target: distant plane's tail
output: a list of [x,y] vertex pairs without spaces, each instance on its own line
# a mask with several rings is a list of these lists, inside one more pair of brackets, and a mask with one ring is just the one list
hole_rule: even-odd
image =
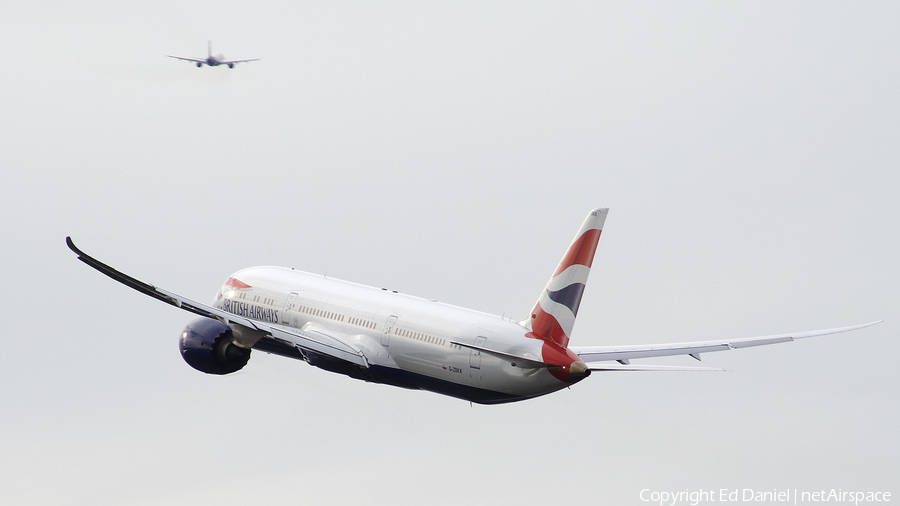
[[211,58],[212,56],[211,44],[211,40],[208,40],[208,58]]
[[532,330],[536,337],[552,342],[563,348],[567,347],[598,243],[602,228],[608,212],[608,208],[600,208],[591,211],[585,220],[527,319],[521,323]]

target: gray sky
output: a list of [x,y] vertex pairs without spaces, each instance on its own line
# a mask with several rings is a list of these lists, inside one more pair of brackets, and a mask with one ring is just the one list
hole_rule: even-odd
[[[900,412],[897,333],[900,242],[900,34],[897,2],[490,2],[189,2],[84,2],[8,2],[0,7],[0,163],[6,176],[0,194],[2,252],[7,274],[0,301],[7,312],[0,384],[0,495],[7,504],[136,505],[219,504],[487,504],[571,500],[595,504],[641,504],[639,490],[746,488],[875,490],[897,493]],[[87,252],[139,278],[199,300],[209,300],[229,273],[251,265],[284,265],[518,318],[527,313],[587,212],[598,205],[611,208],[572,340],[574,345],[658,342],[753,336],[885,320],[884,324],[855,333],[704,357],[704,365],[730,368],[728,373],[605,373],[545,398],[487,408],[442,396],[364,383],[259,352],[240,373],[217,378],[194,371],[179,358],[176,336],[192,316],[116,284],[77,261],[63,243],[68,234]],[[234,68],[196,68],[163,55],[203,56],[207,39],[229,58],[263,58]],[[691,359],[662,359],[648,363],[694,363]]]

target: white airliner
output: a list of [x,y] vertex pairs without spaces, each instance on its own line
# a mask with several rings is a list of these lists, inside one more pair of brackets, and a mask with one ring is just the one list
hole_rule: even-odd
[[497,404],[527,399],[551,393],[581,381],[595,371],[722,370],[713,368],[630,364],[631,359],[685,354],[699,360],[701,353],[738,349],[860,329],[878,323],[760,337],[671,344],[569,347],[569,341],[608,208],[592,209],[528,316],[521,322],[417,297],[281,267],[253,267],[236,272],[223,283],[210,306],[137,280],[81,252],[67,236],[67,245],[84,262],[108,276],[147,295],[201,316],[188,324],[180,336],[180,350],[185,361],[194,368],[209,374],[228,374],[244,368],[253,349],[301,360],[317,367],[367,381],[436,392],[478,403]]
[[202,67],[203,65],[207,65],[211,67],[222,65],[226,65],[230,68],[233,68],[235,64],[244,62],[257,61],[260,59],[230,60],[225,60],[224,55],[220,54],[212,55],[211,41],[208,41],[208,56],[205,58],[197,58],[183,57],[171,55],[166,55],[166,56],[177,59],[194,62],[198,68]]

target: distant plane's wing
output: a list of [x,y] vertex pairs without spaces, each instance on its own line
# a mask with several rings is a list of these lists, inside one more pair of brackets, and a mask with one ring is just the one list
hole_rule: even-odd
[[787,342],[801,339],[856,330],[871,326],[882,322],[881,320],[864,324],[837,328],[781,334],[777,335],[736,339],[681,343],[649,345],[600,346],[588,347],[569,347],[585,362],[619,361],[622,365],[628,365],[628,360],[652,357],[682,355],[689,355],[698,360],[701,353],[729,350]]
[[206,59],[191,58],[187,57],[183,57],[171,55],[166,55],[166,56],[177,59],[194,62],[205,63],[206,63]]
[[244,60],[235,60],[219,61],[220,64],[233,64],[238,63],[255,61],[259,61],[261,59],[246,59]]
[[164,290],[127,275],[89,256],[76,247],[70,237],[66,237],[66,242],[69,248],[78,255],[78,259],[111,278],[149,296],[198,315],[219,320],[226,324],[237,324],[252,330],[262,331],[275,340],[292,345],[303,350],[310,351],[356,364],[363,367],[368,367],[368,363],[364,355],[355,347],[333,336],[318,332],[312,333],[279,325],[275,325],[235,315]]

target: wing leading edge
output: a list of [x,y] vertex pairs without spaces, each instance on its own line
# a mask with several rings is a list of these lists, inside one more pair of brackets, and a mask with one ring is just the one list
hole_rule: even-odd
[[[722,340],[650,345],[599,346],[591,347],[570,347],[585,363],[609,361],[617,361],[624,365],[628,365],[628,360],[635,359],[665,356],[688,355],[700,361],[700,354],[717,351],[722,351],[774,344],[808,338],[857,330],[883,322],[883,320],[850,326],[810,331],[797,332],[767,336]],[[637,369],[614,369],[618,370],[639,370]]]
[[294,346],[304,351],[310,351],[349,362],[364,367],[368,367],[368,362],[362,352],[354,346],[336,337],[320,332],[314,334],[297,329],[262,322],[235,315],[156,287],[125,274],[89,256],[76,247],[71,238],[67,236],[66,241],[69,248],[78,255],[78,259],[109,277],[138,291],[166,303],[198,315],[219,320],[228,325],[238,325],[252,331],[260,331],[277,341]]

